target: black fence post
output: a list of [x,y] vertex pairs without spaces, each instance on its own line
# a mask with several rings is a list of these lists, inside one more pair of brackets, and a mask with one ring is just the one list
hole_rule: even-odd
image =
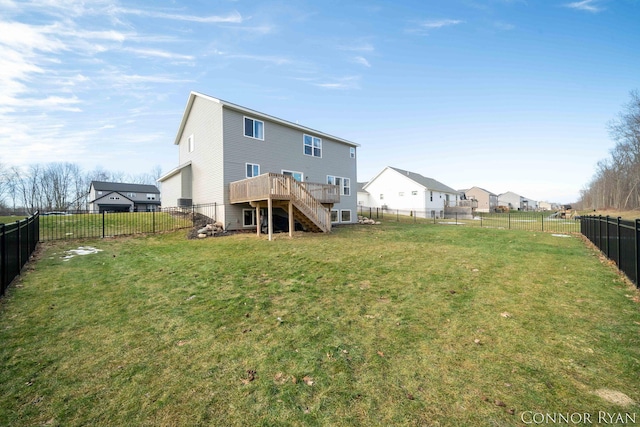
[[541,214],[541,231],[544,232],[544,214]]
[[621,225],[621,217],[617,217],[616,222],[617,231],[616,229],[617,246],[617,258],[616,262],[619,268],[621,265],[621,237],[620,233],[621,229],[620,223]]
[[16,221],[17,226],[16,231],[16,237],[17,241],[16,246],[17,263],[18,267],[18,273],[21,269],[22,263],[22,258],[21,249],[22,245],[21,238],[21,223],[20,221]]
[[640,219],[636,219],[635,222],[635,267],[636,287],[640,287]]
[[606,234],[605,232],[606,242],[606,252],[607,258],[610,258],[609,243],[610,243],[609,228],[609,218],[608,214],[605,218],[606,223],[605,224]]
[[0,296],[4,295],[5,289],[7,284],[8,272],[7,274],[6,251],[5,224],[0,224]]
[[102,238],[105,238],[105,211],[103,211],[102,214]]

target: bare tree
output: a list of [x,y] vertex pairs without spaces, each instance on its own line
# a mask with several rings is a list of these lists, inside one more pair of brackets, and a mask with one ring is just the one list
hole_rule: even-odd
[[628,209],[635,209],[640,207],[640,95],[637,90],[630,93],[631,101],[626,105],[624,110],[618,114],[617,118],[608,124],[610,137],[617,143],[611,151],[609,159],[598,163],[596,173],[588,186],[582,192],[582,199],[585,205],[595,209],[601,208]]

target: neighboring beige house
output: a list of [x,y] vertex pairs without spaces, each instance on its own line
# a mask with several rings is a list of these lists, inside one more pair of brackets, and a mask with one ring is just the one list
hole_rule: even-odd
[[466,199],[473,200],[477,201],[477,205],[476,212],[493,212],[498,205],[498,196],[495,194],[485,189],[475,186],[466,190],[461,190],[465,195]]
[[271,236],[274,217],[287,218],[290,233],[294,226],[294,220],[310,231],[330,231],[332,224],[357,223],[356,197],[356,143],[197,92],[191,92],[174,143],[178,148],[178,167],[161,177],[163,202],[165,206],[188,206],[214,203],[218,206],[217,219],[228,230],[256,229],[260,233],[264,218],[268,218],[268,229]]
[[553,209],[553,205],[549,202],[545,201],[540,201],[538,204],[538,208],[543,211],[549,211]]
[[160,192],[155,185],[150,185],[93,181],[90,183],[89,200],[89,210],[96,213],[109,212],[132,212],[136,211],[145,212],[153,211],[160,207]]

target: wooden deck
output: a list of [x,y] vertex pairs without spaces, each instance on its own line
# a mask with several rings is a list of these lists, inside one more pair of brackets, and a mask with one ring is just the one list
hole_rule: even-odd
[[[272,173],[268,173],[255,177],[230,183],[230,203],[234,204],[241,203],[249,203],[259,211],[260,207],[268,208],[269,216],[269,234],[271,239],[272,225],[272,209],[275,205],[289,211],[289,223],[290,233],[292,233],[294,217],[308,229],[312,231],[327,232],[331,230],[330,208],[340,201],[339,186],[315,183],[301,183],[289,176]],[[258,227],[258,235],[260,232],[260,227]]]

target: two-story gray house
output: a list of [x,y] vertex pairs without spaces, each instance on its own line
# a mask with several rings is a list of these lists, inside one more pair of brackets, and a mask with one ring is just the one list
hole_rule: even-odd
[[92,181],[90,185],[89,198],[89,210],[92,212],[132,212],[137,211],[144,212],[153,211],[160,207],[160,192],[155,185],[151,185],[120,183],[97,181]]
[[215,203],[217,220],[229,230],[256,229],[260,234],[261,224],[267,224],[271,234],[274,215],[288,218],[290,233],[296,221],[309,231],[330,231],[332,224],[357,223],[356,202],[356,151],[358,144],[303,126],[196,92],[191,92],[174,142],[178,147],[178,167],[161,177],[163,205],[168,206],[188,206]]

